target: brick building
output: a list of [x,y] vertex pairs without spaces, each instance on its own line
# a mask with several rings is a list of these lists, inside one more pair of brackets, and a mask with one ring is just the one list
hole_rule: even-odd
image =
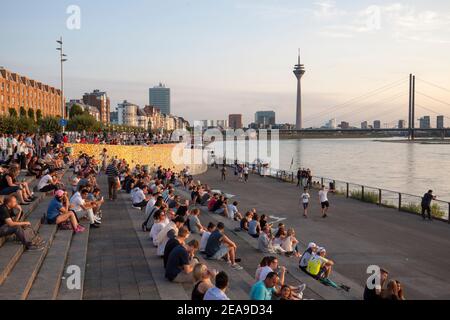
[[230,114],[229,117],[229,124],[230,128],[235,129],[242,129],[243,127],[243,125],[242,114]]
[[27,112],[31,108],[36,116],[38,110],[40,110],[43,117],[48,116],[61,116],[62,111],[61,104],[61,91],[53,87],[10,71],[4,68],[0,67],[0,115],[4,116],[9,114],[9,109],[14,108],[17,112],[18,115],[22,106]]
[[100,115],[100,121],[103,123],[109,123],[110,121],[110,100],[106,92],[102,92],[98,90],[95,90],[91,93],[85,93],[83,97],[83,100],[84,104],[88,105],[93,106],[99,109]]

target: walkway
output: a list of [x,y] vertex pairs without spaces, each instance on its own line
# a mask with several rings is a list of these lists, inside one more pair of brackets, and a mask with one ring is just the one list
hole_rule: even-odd
[[327,219],[321,219],[317,191],[312,192],[310,219],[304,219],[299,209],[300,190],[290,183],[283,183],[271,178],[263,178],[251,174],[249,183],[245,184],[237,181],[236,177],[229,173],[227,182],[221,182],[219,170],[210,170],[206,173],[195,178],[207,183],[212,187],[237,196],[232,199],[239,201],[241,212],[256,206],[259,213],[286,219],[284,223],[295,228],[299,239],[303,245],[311,241],[326,247],[330,258],[336,262],[335,271],[350,283],[364,284],[367,278],[365,271],[369,265],[379,265],[389,269],[391,277],[403,282],[407,299],[450,299],[450,281],[446,275],[450,266],[450,225],[439,221],[431,222],[423,222],[420,217],[339,196],[330,195],[331,208]]
[[[116,202],[106,201],[103,210],[103,221],[101,229],[91,229],[89,242],[84,290],[84,299],[91,300],[115,300],[160,299],[140,243],[127,210],[130,205],[126,195],[120,193],[119,198]],[[103,175],[99,180],[103,191],[107,191],[106,179]]]

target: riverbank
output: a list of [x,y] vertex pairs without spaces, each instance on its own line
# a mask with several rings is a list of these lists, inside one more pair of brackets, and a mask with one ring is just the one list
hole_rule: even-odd
[[449,224],[440,222],[423,222],[420,217],[404,213],[393,209],[382,207],[335,195],[330,194],[331,209],[329,219],[320,218],[320,211],[316,190],[311,195],[310,219],[304,219],[300,213],[299,204],[300,190],[291,184],[281,182],[271,178],[264,178],[251,174],[249,183],[245,184],[237,181],[236,177],[230,173],[226,182],[221,182],[219,170],[210,169],[205,173],[194,178],[210,185],[212,189],[217,189],[233,196],[232,200],[239,201],[239,207],[242,212],[254,207],[262,214],[270,215],[273,222],[280,219],[289,227],[294,227],[303,248],[308,242],[313,241],[327,248],[329,257],[336,262],[335,270],[336,277],[345,283],[357,284],[356,292],[361,291],[368,276],[365,271],[369,265],[379,265],[388,269],[391,276],[404,284],[407,299],[450,299],[450,282],[445,277],[450,261],[450,253],[441,249],[450,246]]

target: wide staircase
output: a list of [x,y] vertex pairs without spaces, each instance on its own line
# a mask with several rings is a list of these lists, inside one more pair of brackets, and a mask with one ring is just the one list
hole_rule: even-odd
[[[72,231],[66,230],[57,230],[57,226],[53,225],[41,224],[41,218],[45,212],[52,198],[50,194],[35,192],[37,199],[30,205],[24,207],[24,220],[31,222],[32,227],[45,242],[45,248],[41,251],[25,251],[23,245],[14,240],[14,236],[0,238],[0,300],[52,300],[61,299],[80,300],[83,296],[83,288],[84,270],[86,263],[86,254],[89,235],[89,227],[84,233],[74,235]],[[37,183],[35,178],[25,177],[31,188],[36,187]],[[70,276],[81,277],[79,282]],[[67,181],[68,171],[63,179]],[[66,270],[70,270],[71,274],[66,274]],[[71,285],[66,285],[69,280]]]

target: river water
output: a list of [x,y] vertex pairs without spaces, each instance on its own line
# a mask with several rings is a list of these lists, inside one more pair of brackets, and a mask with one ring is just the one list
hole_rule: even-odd
[[302,140],[280,140],[280,168],[295,171],[300,167],[310,168],[315,176],[319,176],[385,189],[416,195],[423,195],[427,190],[432,189],[440,200],[450,201],[450,144],[393,143],[391,139],[382,140],[364,139],[306,139]]

